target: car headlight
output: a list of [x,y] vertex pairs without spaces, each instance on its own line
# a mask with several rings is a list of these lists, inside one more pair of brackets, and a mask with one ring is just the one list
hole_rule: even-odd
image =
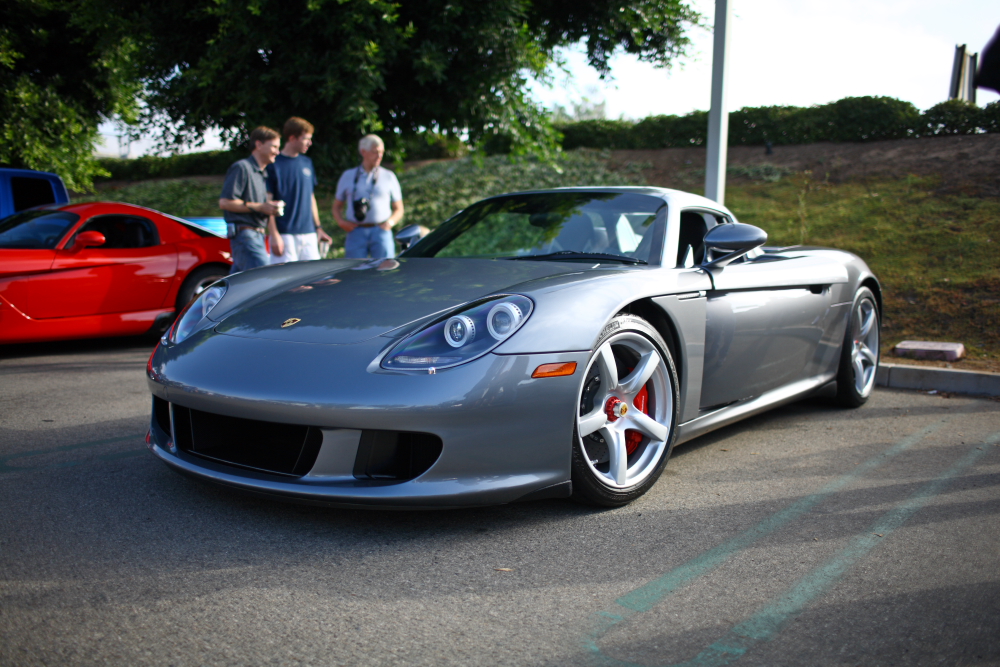
[[386,369],[397,370],[416,370],[443,369],[465,363],[486,354],[512,335],[527,319],[533,310],[533,302],[527,297],[519,295],[503,295],[491,297],[474,303],[435,321],[418,332],[404,339],[384,357],[381,366]]
[[222,282],[213,285],[205,290],[183,310],[169,331],[166,337],[169,343],[177,344],[182,342],[195,332],[201,328],[205,319],[226,293],[227,283]]

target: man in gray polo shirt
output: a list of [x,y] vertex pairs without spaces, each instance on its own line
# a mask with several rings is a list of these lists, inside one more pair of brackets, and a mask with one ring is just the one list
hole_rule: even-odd
[[231,231],[230,242],[233,262],[232,273],[267,265],[269,260],[264,241],[270,216],[278,214],[284,202],[272,201],[266,185],[266,167],[274,163],[279,152],[280,135],[271,128],[259,126],[250,133],[250,145],[254,147],[251,155],[232,164],[227,173],[218,206],[224,211],[224,217]]

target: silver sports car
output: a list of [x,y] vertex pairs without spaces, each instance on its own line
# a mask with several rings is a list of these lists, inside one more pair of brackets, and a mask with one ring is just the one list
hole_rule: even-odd
[[148,448],[174,470],[212,482],[268,496],[339,506],[444,508],[564,496],[606,506],[623,505],[654,485],[675,445],[751,415],[826,390],[847,406],[861,406],[871,393],[878,364],[881,298],[879,283],[863,260],[844,251],[806,247],[768,248],[764,231],[738,222],[729,210],[703,197],[667,189],[601,187],[517,193],[489,198],[461,211],[423,239],[407,228],[396,237],[409,246],[397,260],[334,260],[283,264],[232,275],[200,293],[154,350],[146,371],[153,396]]

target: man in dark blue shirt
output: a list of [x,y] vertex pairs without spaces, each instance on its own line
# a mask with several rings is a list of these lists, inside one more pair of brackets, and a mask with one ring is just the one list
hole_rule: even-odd
[[268,169],[268,190],[276,200],[282,200],[285,204],[284,210],[277,215],[269,226],[271,240],[270,251],[270,263],[275,264],[293,261],[321,259],[318,247],[319,241],[330,243],[332,239],[322,230],[314,190],[316,183],[315,171],[311,160],[305,154],[312,144],[314,126],[302,118],[292,117],[284,123],[283,132],[286,142],[274,165]]

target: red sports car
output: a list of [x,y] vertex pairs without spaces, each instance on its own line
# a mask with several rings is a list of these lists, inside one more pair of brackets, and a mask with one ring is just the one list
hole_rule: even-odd
[[93,202],[42,206],[19,212],[0,221],[0,343],[11,343],[139,334],[164,327],[193,297],[230,271],[231,260],[229,240],[187,221],[146,208],[122,203]]

